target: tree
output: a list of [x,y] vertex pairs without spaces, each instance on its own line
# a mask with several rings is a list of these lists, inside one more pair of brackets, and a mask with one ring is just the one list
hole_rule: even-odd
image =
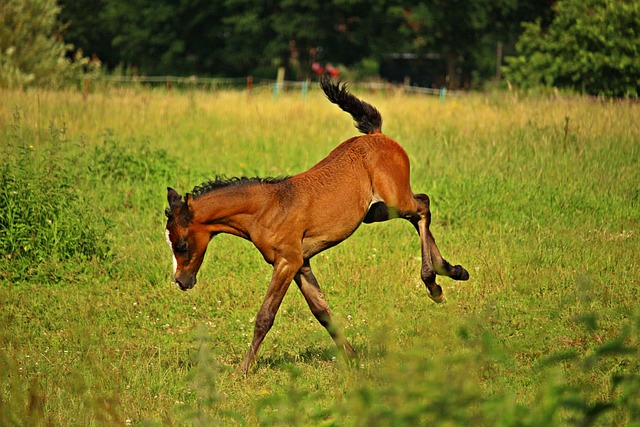
[[565,0],[558,2],[555,16],[548,29],[544,30],[539,21],[524,25],[525,30],[517,44],[517,55],[507,59],[507,65],[504,69],[505,77],[513,83],[526,88],[542,85],[570,88],[587,94],[617,97],[629,96],[638,97],[640,89],[640,2],[619,0]]
[[482,79],[493,76],[496,69],[496,44],[504,42],[506,52],[512,51],[521,29],[519,22],[542,16],[544,25],[553,0],[369,0],[152,0],[59,0],[63,7],[63,19],[69,26],[67,38],[91,54],[95,53],[112,68],[120,64],[138,67],[140,74],[197,74],[227,76],[274,76],[276,67],[286,66],[288,77],[301,79],[309,76],[312,62],[340,64],[351,67],[363,64],[372,69],[391,53],[407,53],[440,57],[445,66],[442,73],[450,76],[450,87],[459,87],[458,76],[467,84],[472,77]]
[[221,22],[222,16],[219,12],[224,4],[222,0],[205,1],[158,0],[153,2],[146,0],[108,0],[101,15],[108,24],[110,33],[115,34],[111,44],[120,51],[120,63],[139,67],[141,73],[162,74],[187,74],[211,72],[214,67],[221,52],[222,38]]
[[83,50],[85,54],[99,58],[104,63],[116,65],[121,61],[121,52],[112,45],[112,41],[116,35],[112,33],[113,28],[105,18],[104,13],[108,0],[57,0],[60,7],[59,20],[65,28],[64,40]]
[[272,64],[274,57],[282,56],[277,52],[266,52],[268,41],[275,39],[276,35],[271,27],[271,15],[275,7],[276,0],[225,0],[223,23],[224,42],[222,59],[225,69],[233,76],[256,72],[261,78],[263,73],[271,77],[275,75],[274,68],[281,64]]
[[74,52],[73,46],[64,43],[58,21],[59,8],[54,0],[3,0],[2,11],[0,15],[0,87],[23,87],[31,85],[57,87],[78,81],[89,62],[80,52]]
[[538,1],[498,0],[433,0],[428,2],[414,1],[396,7],[395,14],[404,16],[404,21],[398,31],[404,33],[409,44],[404,46],[408,53],[439,55],[444,62],[449,88],[456,88],[469,85],[473,74],[481,79],[485,79],[494,75],[496,68],[496,47],[499,42],[508,45],[518,36],[519,29],[515,24],[527,19],[544,15],[546,11],[551,10],[551,0]]
[[394,2],[386,0],[336,0],[324,2],[313,0],[249,0],[227,0],[225,14],[225,60],[230,61],[229,66],[236,64],[247,69],[269,70],[279,66],[287,67],[290,76],[300,79],[309,77],[312,63],[316,61],[337,63],[351,65],[381,50],[381,46],[391,46],[397,39],[389,24],[388,5]]
[[406,44],[406,35],[398,31],[405,19],[402,13],[397,13],[404,0],[333,0],[330,10],[330,21],[328,25],[332,30],[323,42],[322,55],[324,60],[350,66],[365,60],[372,60],[378,62],[389,53],[403,51]]

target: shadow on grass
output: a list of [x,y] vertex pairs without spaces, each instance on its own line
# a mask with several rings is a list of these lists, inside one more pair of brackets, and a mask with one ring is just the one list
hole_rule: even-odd
[[286,369],[292,365],[304,364],[308,364],[312,365],[324,362],[340,362],[345,363],[345,360],[338,351],[335,346],[329,345],[327,346],[320,346],[308,347],[300,352],[295,352],[288,350],[282,350],[278,349],[273,352],[273,354],[258,356],[256,362],[256,368],[282,369]]
[[[321,365],[328,362],[334,363],[342,367],[347,367],[356,368],[374,361],[379,361],[388,357],[388,351],[383,337],[370,343],[368,342],[359,344],[351,343],[356,353],[356,357],[348,360],[333,344],[310,346],[297,351],[280,347],[268,352],[260,352],[257,357],[253,369],[283,369],[288,370],[291,366],[302,365]],[[238,362],[238,367],[242,359],[241,357]]]

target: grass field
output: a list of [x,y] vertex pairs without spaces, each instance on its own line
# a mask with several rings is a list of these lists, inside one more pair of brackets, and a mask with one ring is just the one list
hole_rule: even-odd
[[237,372],[252,335],[253,321],[267,287],[271,269],[249,242],[225,235],[212,240],[195,289],[184,293],[171,283],[171,256],[164,239],[167,185],[183,193],[215,175],[277,176],[294,174],[312,166],[342,141],[357,133],[348,115],[326,101],[317,89],[305,96],[291,92],[274,99],[270,92],[168,92],[142,89],[101,89],[84,101],[80,92],[0,92],[0,305],[0,425],[322,425],[326,426],[475,425],[483,426],[640,425],[640,104],[567,97],[518,97],[513,94],[478,94],[446,99],[355,89],[355,93],[378,107],[384,118],[383,131],[404,145],[412,163],[412,188],[431,195],[434,233],[444,257],[469,269],[469,282],[439,279],[448,300],[434,305],[420,279],[419,240],[408,222],[394,221],[361,227],[349,240],[314,258],[314,269],[333,312],[361,358],[350,366],[339,357],[329,336],[313,318],[298,290],[292,287],[247,379]]

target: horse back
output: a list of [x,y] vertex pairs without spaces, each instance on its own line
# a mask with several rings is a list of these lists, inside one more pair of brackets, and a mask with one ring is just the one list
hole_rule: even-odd
[[351,235],[360,225],[372,203],[381,200],[392,206],[399,200],[411,193],[409,185],[409,162],[406,153],[397,142],[381,133],[375,133],[352,138],[339,145],[329,155],[307,171],[293,176],[289,180],[294,189],[291,193],[295,206],[288,221],[289,225],[299,224],[312,253],[338,243]]

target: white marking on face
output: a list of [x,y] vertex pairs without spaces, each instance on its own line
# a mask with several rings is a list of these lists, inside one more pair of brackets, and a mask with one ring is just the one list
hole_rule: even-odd
[[169,230],[165,230],[165,235],[167,243],[168,244],[170,249],[171,249],[173,266],[173,273],[175,276],[175,274],[177,270],[177,260],[174,253],[172,243],[171,243]]

